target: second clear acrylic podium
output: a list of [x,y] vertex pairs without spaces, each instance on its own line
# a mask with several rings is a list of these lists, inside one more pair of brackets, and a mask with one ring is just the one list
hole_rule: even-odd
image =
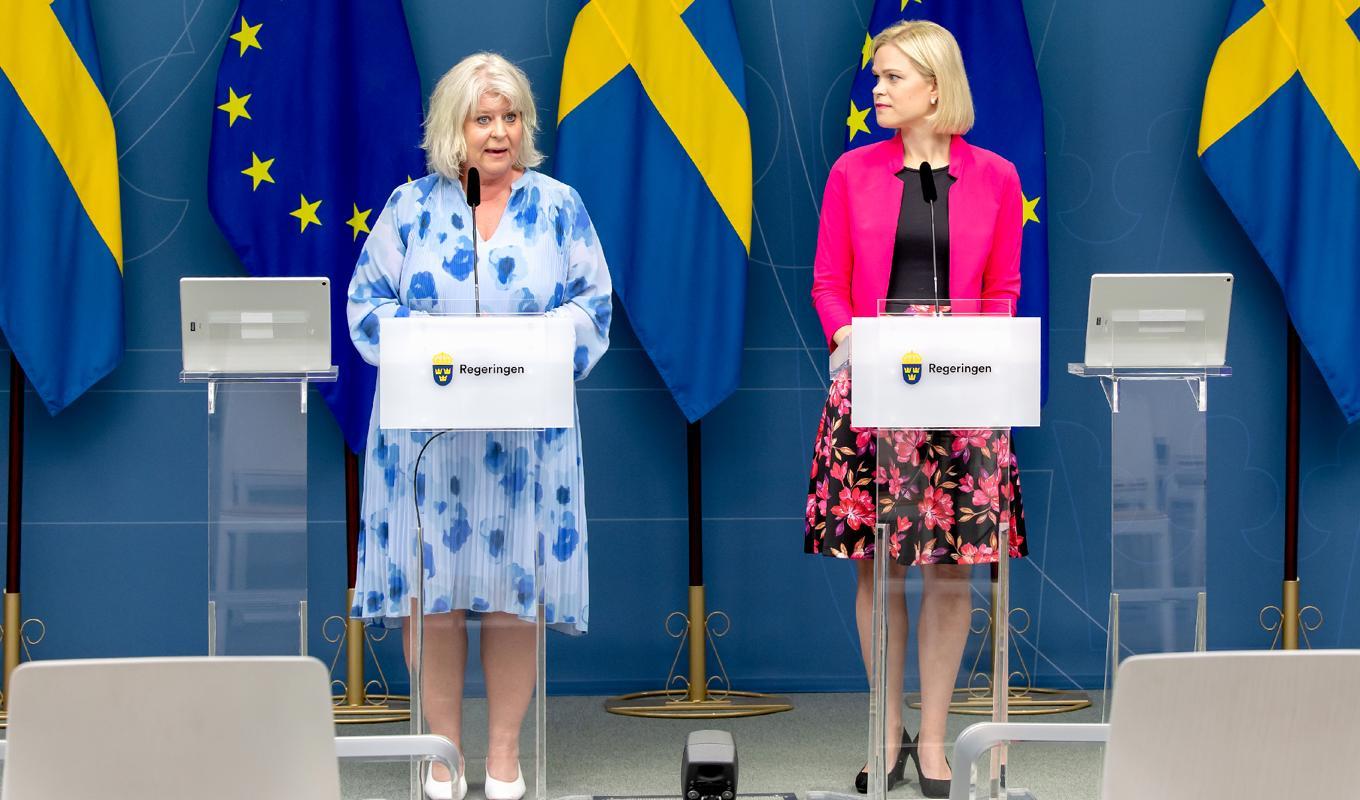
[[1170,290],[1158,307],[1096,310],[1088,337],[1085,362],[1068,364],[1070,374],[1099,381],[1110,411],[1110,591],[1105,679],[1107,699],[1118,665],[1129,655],[1204,650],[1207,646],[1207,478],[1206,417],[1212,380],[1231,376],[1231,369],[1223,364],[1227,321],[1210,319],[1205,307],[1189,307]]
[[307,655],[308,619],[307,421],[309,387],[314,383],[335,382],[337,369],[305,372],[181,372],[181,382],[205,383],[208,418],[208,568],[207,622],[209,655]]

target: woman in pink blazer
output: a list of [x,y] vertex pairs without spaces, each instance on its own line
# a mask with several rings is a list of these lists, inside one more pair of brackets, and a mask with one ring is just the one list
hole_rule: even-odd
[[[886,523],[892,583],[888,613],[888,787],[902,780],[910,756],[925,797],[948,797],[950,772],[944,746],[947,713],[969,629],[971,565],[994,562],[1003,536],[1013,558],[1025,555],[1025,536],[1018,481],[1008,435],[986,430],[896,431],[881,440],[894,449],[886,470],[878,473],[876,432],[850,428],[851,385],[848,369],[835,372],[817,432],[806,513],[805,551],[857,561],[856,616],[867,670],[869,666],[875,524]],[[909,299],[961,313],[1013,313],[1020,290],[1022,199],[1016,167],[996,154],[970,145],[960,136],[973,126],[972,99],[957,42],[947,30],[931,22],[911,21],[887,28],[873,42],[875,119],[880,127],[899,131],[892,139],[846,152],[832,168],[824,194],[811,295],[831,348],[845,343],[853,316],[877,316],[880,299]],[[908,623],[903,591],[907,566],[922,565],[923,592],[917,633],[922,697],[920,735],[890,733],[901,727],[902,693]],[[931,212],[923,197],[922,174],[928,164],[939,200],[935,203],[936,257],[932,257]],[[861,770],[855,781],[860,792],[866,791],[867,774]]]

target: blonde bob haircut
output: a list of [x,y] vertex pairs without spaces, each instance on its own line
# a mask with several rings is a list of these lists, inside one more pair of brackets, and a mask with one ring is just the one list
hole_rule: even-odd
[[510,110],[519,114],[523,130],[520,150],[513,167],[521,169],[535,167],[544,160],[535,145],[534,135],[538,128],[537,114],[529,82],[524,72],[499,54],[482,51],[466,57],[442,76],[431,95],[421,147],[425,151],[429,168],[452,181],[460,178],[469,153],[463,126],[472,116],[483,94],[499,95],[509,102]]
[[971,93],[959,46],[955,38],[946,28],[929,21],[902,21],[882,31],[872,42],[873,52],[888,44],[895,45],[910,61],[918,73],[935,85],[938,93],[937,109],[925,118],[936,133],[961,135],[968,132],[974,126],[975,114]]

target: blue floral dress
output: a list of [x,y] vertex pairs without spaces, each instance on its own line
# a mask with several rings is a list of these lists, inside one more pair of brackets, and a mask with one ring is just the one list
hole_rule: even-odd
[[[389,626],[409,614],[418,504],[424,533],[425,611],[508,612],[528,621],[536,618],[535,560],[541,562],[546,623],[558,631],[583,634],[588,628],[589,594],[584,480],[579,430],[456,432],[443,435],[428,446],[413,490],[411,468],[429,432],[378,429],[380,396],[375,395],[365,460],[354,616]],[[513,185],[505,213],[489,241],[479,238],[461,185],[433,173],[395,189],[366,240],[349,287],[348,320],[352,341],[367,362],[378,364],[380,320],[455,306],[471,309],[474,290],[472,236],[478,236],[477,276],[483,313],[541,313],[569,318],[575,331],[575,377],[584,378],[607,348],[612,308],[610,276],[596,232],[576,191],[541,173],[526,171]]]

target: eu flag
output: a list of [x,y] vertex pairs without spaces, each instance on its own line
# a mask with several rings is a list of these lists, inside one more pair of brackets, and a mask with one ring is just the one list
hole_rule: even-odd
[[352,451],[363,451],[375,385],[375,369],[363,362],[349,340],[345,314],[346,290],[364,239],[392,188],[425,171],[421,140],[422,107],[420,83],[400,0],[335,3],[331,0],[240,0],[218,72],[209,166],[209,200],[212,214],[247,269],[256,276],[327,276],[331,278],[332,358],[339,367],[339,382],[320,387]]
[[0,145],[7,180],[0,187],[0,325],[12,351],[50,414],[58,413],[119,364],[124,350],[122,248],[117,155],[112,117],[101,91],[101,76],[92,23],[86,0],[5,0],[0,5]]
[[873,113],[872,38],[884,29],[904,19],[930,20],[948,29],[959,43],[975,106],[976,118],[974,129],[965,136],[970,143],[998,153],[1016,166],[1022,185],[1024,222],[1021,261],[1021,291],[1017,314],[1042,318],[1043,394],[1047,396],[1049,336],[1048,323],[1048,241],[1043,223],[1046,182],[1042,102],[1032,49],[1020,0],[989,0],[985,2],[922,2],[918,0],[876,0],[852,87],[846,138],[846,149],[884,140],[895,132],[877,127]]
[[1236,0],[1207,82],[1199,141],[1200,162],[1281,287],[1290,318],[1348,421],[1360,421],[1360,362],[1354,353],[1360,338],[1360,181],[1360,24],[1354,14],[1358,4],[1302,0]]
[[697,421],[736,389],[740,375],[752,189],[750,131],[745,109],[743,63],[729,0],[697,0],[675,3],[652,0],[588,0],[577,14],[565,58],[558,116],[557,176],[578,190],[590,212],[608,258],[614,285],[639,339],[687,419]]

